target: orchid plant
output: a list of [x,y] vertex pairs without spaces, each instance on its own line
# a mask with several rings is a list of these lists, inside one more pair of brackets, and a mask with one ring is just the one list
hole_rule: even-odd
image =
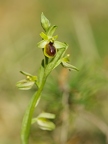
[[35,123],[36,122],[42,130],[52,130],[55,128],[55,124],[51,121],[49,120],[55,118],[55,115],[47,112],[44,112],[40,114],[35,118],[33,118],[33,114],[41,97],[41,94],[47,79],[47,78],[52,71],[53,70],[59,65],[61,64],[64,67],[69,69],[70,70],[78,70],[77,68],[70,64],[69,63],[69,54],[65,55],[65,53],[68,48],[68,44],[57,41],[58,36],[57,35],[53,36],[57,26],[53,25],[51,25],[50,21],[45,17],[43,13],[41,15],[41,25],[44,30],[44,32],[41,32],[40,35],[42,39],[37,45],[38,47],[42,49],[44,55],[44,59],[42,60],[38,75],[36,76],[35,76],[23,71],[19,71],[25,76],[25,79],[18,82],[17,83],[17,87],[21,90],[27,90],[31,89],[34,84],[36,87],[36,91],[32,97],[30,102],[27,108],[23,119],[21,133],[21,138],[22,144],[28,144],[28,142],[30,131],[31,124]]

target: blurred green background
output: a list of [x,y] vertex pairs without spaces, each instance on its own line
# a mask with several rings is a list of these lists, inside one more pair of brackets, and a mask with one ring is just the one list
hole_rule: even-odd
[[20,144],[20,132],[23,115],[31,97],[35,90],[35,88],[29,91],[19,91],[15,86],[17,81],[23,79],[23,76],[19,73],[20,69],[35,75],[40,65],[43,55],[42,51],[37,48],[37,42],[41,41],[39,35],[42,30],[40,23],[40,16],[43,11],[45,15],[53,24],[58,25],[57,33],[59,37],[58,40],[69,43],[69,49],[68,51],[71,55],[71,63],[81,70],[78,72],[68,72],[60,67],[53,71],[48,79],[40,102],[34,115],[36,115],[43,111],[55,113],[56,117],[55,121],[56,129],[52,132],[43,131],[39,129],[37,125],[34,124],[31,129],[30,139],[30,143],[35,144],[101,144],[108,144],[108,0],[77,0],[65,1],[33,0],[29,1],[25,0],[0,0],[0,73],[0,144]]

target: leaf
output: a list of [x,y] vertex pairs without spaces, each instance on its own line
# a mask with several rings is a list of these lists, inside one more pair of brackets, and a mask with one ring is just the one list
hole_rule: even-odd
[[45,17],[43,13],[41,15],[41,23],[42,27],[45,31],[46,33],[49,28],[51,24],[50,24],[49,20]]
[[55,69],[60,63],[61,65],[62,60],[60,60],[62,59],[58,60],[53,69]]

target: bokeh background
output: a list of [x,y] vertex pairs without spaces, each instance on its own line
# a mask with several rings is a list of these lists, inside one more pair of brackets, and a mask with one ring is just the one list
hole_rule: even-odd
[[26,108],[35,89],[35,88],[29,91],[19,91],[16,87],[16,82],[24,78],[19,72],[21,70],[28,72],[35,75],[37,72],[43,57],[43,54],[41,50],[37,48],[37,42],[41,41],[39,35],[42,30],[40,23],[40,16],[43,11],[45,15],[53,24],[58,25],[57,33],[60,41],[69,43],[69,49],[67,53],[71,53],[70,62],[80,70],[79,72],[69,72],[61,67],[61,66],[52,72],[45,86],[40,103],[37,108],[35,114],[36,115],[43,111],[50,112],[56,114],[56,118],[54,121],[56,125],[56,129],[53,132],[41,131],[35,123],[31,128],[30,139],[30,143],[37,144],[108,144],[108,0],[82,0],[60,1],[56,0],[52,1],[38,0],[0,0],[0,82],[0,144],[20,144],[20,132],[22,119]]

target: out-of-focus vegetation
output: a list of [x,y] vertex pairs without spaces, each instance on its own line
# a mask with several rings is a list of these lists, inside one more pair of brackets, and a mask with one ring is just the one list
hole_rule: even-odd
[[0,51],[1,49],[0,58],[0,81],[1,79],[0,88],[0,144],[20,144],[20,132],[22,119],[28,103],[35,89],[28,91],[19,91],[15,86],[16,82],[23,78],[18,71],[23,70],[33,74],[36,74],[43,56],[41,50],[37,49],[36,43],[40,40],[39,34],[42,30],[40,26],[40,15],[43,11],[50,21],[58,26],[59,40],[67,42],[70,46],[68,53],[71,53],[71,63],[79,68],[80,72],[69,72],[61,67],[55,70],[48,79],[43,92],[42,98],[35,113],[37,116],[41,111],[51,112],[56,114],[56,129],[52,132],[42,131],[34,124],[31,129],[30,143],[35,144],[35,143],[42,144],[63,144],[66,139],[68,144],[108,144],[108,47],[108,2],[105,0],[99,0],[95,1],[91,0],[86,1],[80,0],[65,1],[61,2],[57,1],[31,0],[32,1],[20,0],[0,0]]

